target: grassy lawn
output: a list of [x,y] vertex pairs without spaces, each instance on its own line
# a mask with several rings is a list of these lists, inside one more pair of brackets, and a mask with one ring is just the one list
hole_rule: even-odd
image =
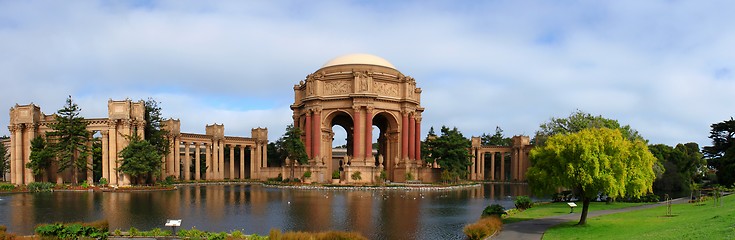
[[666,206],[629,212],[607,215],[588,219],[587,226],[575,226],[576,221],[563,224],[549,229],[544,235],[544,239],[681,239],[735,239],[735,194],[723,198],[723,205],[715,207],[712,200],[707,201],[704,205],[684,204],[673,204],[672,209],[672,217],[666,217]]
[[[566,202],[559,202],[555,203],[546,203],[538,204],[533,207],[522,212],[517,212],[510,215],[503,219],[503,223],[505,224],[529,220],[543,217],[559,215],[569,214],[570,208]],[[617,202],[609,204],[602,202],[591,202],[589,212],[600,210],[616,209],[635,206],[644,205],[649,203],[629,203]],[[578,213],[582,211],[582,201],[575,203],[579,206],[574,208],[574,212]]]

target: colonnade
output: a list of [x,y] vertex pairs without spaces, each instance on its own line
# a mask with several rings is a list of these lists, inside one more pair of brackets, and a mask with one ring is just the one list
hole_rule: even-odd
[[413,161],[421,159],[421,133],[421,115],[413,112],[407,111],[402,111],[402,127],[401,131],[402,141],[402,159],[407,160]]
[[[529,152],[532,147],[527,136],[513,136],[511,146],[481,146],[479,137],[472,137],[472,163],[469,167],[470,179],[474,180],[507,181],[526,181],[526,172],[530,164],[528,156]],[[486,157],[487,153],[491,156],[489,160],[490,165],[489,169],[486,165],[487,161]],[[506,160],[510,161],[509,169],[506,171]],[[500,156],[499,163],[496,159],[496,154]],[[496,176],[496,172],[499,167],[499,176]],[[497,161],[499,166],[495,165]],[[489,174],[485,173],[487,169]]]
[[[247,138],[232,137],[222,138],[213,138],[207,135],[193,134],[185,134],[169,136],[171,140],[171,148],[168,155],[164,157],[163,171],[165,176],[173,176],[178,179],[185,180],[199,180],[203,179],[214,180],[257,178],[259,168],[268,168],[267,161],[267,141],[247,141]],[[249,149],[250,153],[249,162],[246,163],[246,149]],[[229,148],[229,158],[225,159],[225,150]],[[239,151],[239,157],[237,160],[235,151]],[[235,162],[239,162],[236,170]],[[245,171],[249,165],[249,173]],[[202,155],[204,155],[204,162],[202,162]],[[227,138],[233,138],[229,142]]]

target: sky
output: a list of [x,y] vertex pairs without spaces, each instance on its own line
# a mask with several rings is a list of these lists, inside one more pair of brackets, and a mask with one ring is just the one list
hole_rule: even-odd
[[[674,144],[689,142],[709,145],[710,125],[734,117],[735,63],[735,1],[318,1],[0,1],[0,108],[9,109],[16,104],[37,104],[48,115],[61,108],[70,94],[86,118],[107,117],[107,99],[154,99],[161,103],[164,116],[180,119],[182,132],[204,133],[206,124],[224,123],[227,136],[250,136],[251,128],[268,127],[271,142],[281,136],[292,119],[293,86],[334,57],[352,53],[370,53],[386,59],[404,74],[414,77],[422,91],[423,137],[430,127],[455,126],[467,137],[494,132],[499,125],[507,136],[533,134],[552,117],[567,117],[576,109],[614,119],[639,131],[651,143]],[[0,114],[0,125],[9,125],[9,114]],[[345,131],[336,128],[336,145]],[[9,135],[8,128],[2,127],[0,135]]]

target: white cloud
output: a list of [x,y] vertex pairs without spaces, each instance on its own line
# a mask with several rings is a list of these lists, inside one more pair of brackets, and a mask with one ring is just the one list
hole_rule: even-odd
[[[432,126],[455,125],[467,136],[494,131],[495,126],[501,126],[507,135],[533,134],[541,123],[553,116],[564,117],[576,108],[619,120],[636,128],[654,143],[674,144],[691,140],[706,146],[709,124],[727,119],[735,110],[730,100],[735,84],[732,72],[735,67],[735,31],[727,25],[735,20],[728,10],[734,7],[732,2],[641,1],[618,1],[585,3],[535,2],[343,2],[299,2],[179,1],[125,2],[42,2],[18,1],[0,3],[0,77],[4,91],[0,98],[6,109],[15,104],[38,103],[47,114],[62,106],[67,95],[74,95],[87,117],[101,117],[105,115],[107,99],[144,99],[150,96],[162,102],[165,115],[181,119],[183,131],[203,132],[205,124],[225,123],[227,134],[249,136],[250,127],[269,127],[271,140],[276,139],[291,120],[292,85],[333,57],[351,52],[368,52],[387,58],[404,73],[415,77],[423,89],[424,133]],[[0,114],[0,125],[8,125],[8,114]],[[8,134],[4,127],[0,134]]]

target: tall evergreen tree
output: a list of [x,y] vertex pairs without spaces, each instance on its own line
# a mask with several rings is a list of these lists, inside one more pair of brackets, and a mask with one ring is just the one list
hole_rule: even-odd
[[91,137],[91,133],[85,129],[88,124],[80,114],[81,109],[77,104],[72,101],[72,97],[70,96],[66,99],[66,104],[62,109],[58,110],[55,116],[55,122],[49,125],[52,130],[46,134],[58,161],[58,172],[62,172],[67,169],[72,169],[73,179],[74,183],[78,183],[78,172],[83,172],[92,167],[87,165],[86,158],[90,151],[87,144]]
[[435,141],[438,136],[437,136],[433,127],[432,125],[429,130],[425,139],[422,143],[421,146],[422,160],[429,164],[433,164],[435,159],[430,156],[431,152],[435,145]]
[[6,173],[8,173],[10,169],[9,154],[7,149],[4,144],[0,144],[0,176],[2,179],[2,181],[6,181]]
[[731,116],[730,120],[726,120],[718,123],[712,124],[709,138],[712,139],[712,146],[705,146],[703,151],[705,156],[707,157],[708,165],[717,170],[717,182],[724,186],[733,186],[735,183],[735,120]]
[[140,184],[144,178],[148,176],[149,174],[155,177],[160,176],[162,165],[161,157],[155,147],[146,140],[142,140],[138,135],[133,135],[129,137],[129,145],[120,151],[120,165],[118,170],[126,174],[130,175],[135,184]]
[[503,129],[498,126],[496,126],[495,134],[491,135],[483,133],[481,136],[481,141],[482,145],[501,146],[511,146],[512,144],[512,139],[504,136],[503,133]]
[[470,140],[464,137],[460,131],[455,127],[451,129],[444,126],[441,127],[441,135],[433,140],[429,141],[428,156],[425,158],[430,162],[436,161],[441,167],[444,170],[451,175],[454,180],[458,180],[460,178],[466,178],[467,174],[469,173],[468,168],[471,164],[470,160],[471,156],[468,150],[471,146]]
[[168,135],[168,131],[164,127],[164,119],[161,112],[162,110],[157,101],[151,98],[149,98],[145,103],[145,117],[146,123],[144,131],[144,139],[148,141],[152,146],[154,146],[159,155],[164,156],[168,155],[170,151],[169,145],[170,141],[166,136]]
[[38,176],[40,175],[43,179],[43,181],[47,181],[47,172],[53,160],[54,153],[50,147],[48,147],[46,142],[44,138],[40,136],[36,136],[31,142],[31,147],[30,162],[27,163],[25,167],[31,169],[34,175]]
[[284,159],[287,158],[292,161],[291,166],[291,179],[294,179],[294,174],[295,164],[293,164],[293,160],[301,164],[308,164],[308,156],[306,152],[305,146],[301,139],[301,131],[298,127],[294,127],[291,123],[286,127],[286,131],[283,136],[276,141],[275,146],[276,150],[274,154]]

